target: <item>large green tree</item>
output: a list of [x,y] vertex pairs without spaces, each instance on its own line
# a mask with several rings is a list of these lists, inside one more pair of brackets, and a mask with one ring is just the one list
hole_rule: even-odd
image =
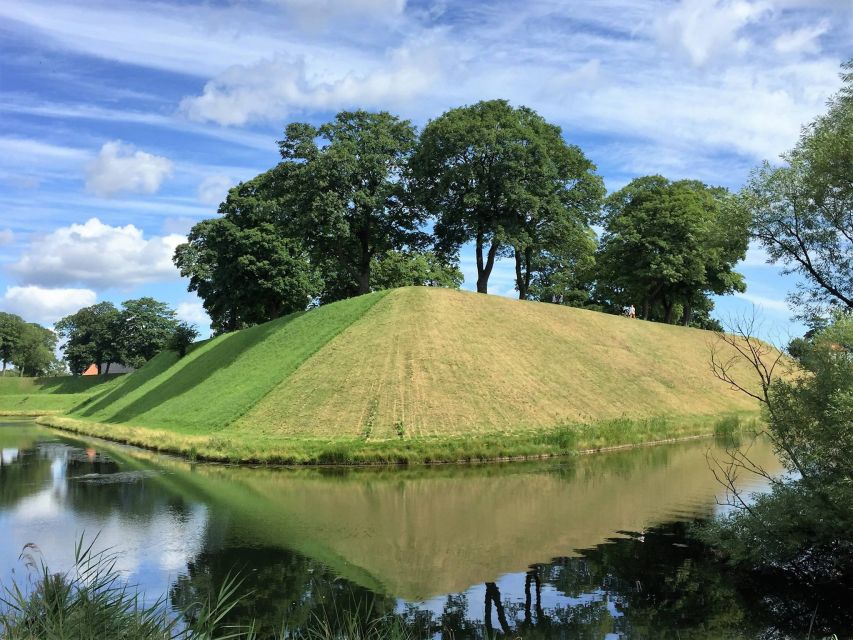
[[[120,313],[111,302],[102,302],[91,306],[82,308],[75,313],[64,317],[55,324],[55,331],[65,341],[61,349],[71,372],[77,376],[94,363],[99,373],[108,373],[109,364],[113,362],[121,362],[122,358],[119,336]],[[103,364],[108,366],[102,371]]]
[[489,279],[496,260],[501,256],[515,255],[519,297],[526,298],[534,274],[547,253],[562,254],[577,246],[576,235],[586,233],[589,214],[596,208],[603,193],[602,181],[594,174],[594,167],[577,147],[566,145],[557,126],[550,125],[528,107],[513,108],[506,100],[492,100],[450,110],[425,126],[410,165],[414,199],[437,220],[434,228],[439,252],[456,253],[465,242],[474,241],[477,267],[477,292],[487,293]]
[[683,324],[691,324],[693,307],[706,305],[706,296],[711,293],[719,295],[746,289],[742,276],[733,270],[735,263],[744,258],[748,243],[749,214],[725,189],[708,187],[699,182],[688,180],[672,182],[661,176],[637,178],[607,199],[603,217],[605,230],[597,256],[598,291],[614,305],[639,304],[642,317],[672,323],[679,308]]
[[211,325],[217,332],[230,331],[270,320],[289,313],[304,310],[321,289],[321,282],[318,274],[301,242],[287,237],[272,222],[262,222],[251,226],[241,227],[234,221],[234,216],[206,220],[194,226],[189,235],[188,242],[177,247],[175,261],[183,277],[189,277],[189,290],[197,292],[211,320]]
[[755,171],[741,193],[753,216],[752,232],[765,249],[771,261],[784,265],[786,272],[803,275],[796,292],[789,297],[800,317],[807,318],[825,314],[829,307],[853,309],[853,59],[844,65],[844,87],[829,103],[828,112],[804,128],[796,148],[782,156],[783,165],[775,166],[765,163]]
[[0,360],[2,360],[2,372],[4,376],[8,364],[12,363],[12,356],[16,348],[20,342],[25,322],[20,316],[5,312],[0,312]]
[[55,351],[57,336],[53,331],[38,324],[25,322],[21,327],[18,340],[11,354],[12,361],[21,376],[36,376],[45,375],[53,369],[56,362]]
[[415,128],[408,122],[386,112],[340,112],[334,120],[318,127],[303,123],[290,123],[279,145],[282,162],[275,175],[282,176],[286,192],[282,197],[278,222],[288,235],[302,240],[310,251],[314,264],[321,268],[325,283],[322,300],[329,301],[371,291],[371,268],[376,258],[391,250],[417,249],[428,237],[420,230],[425,218],[418,208],[409,206],[406,201],[406,167],[417,138]]
[[138,299],[128,300],[122,303],[122,308],[116,321],[118,333],[116,340],[121,362],[137,369],[165,348],[178,324],[175,312],[169,305],[149,297],[143,297]]

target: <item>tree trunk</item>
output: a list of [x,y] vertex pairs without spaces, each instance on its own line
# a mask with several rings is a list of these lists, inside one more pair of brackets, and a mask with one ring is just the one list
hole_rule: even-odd
[[524,276],[522,265],[522,258],[518,249],[514,249],[516,279],[516,284],[518,292],[518,296],[520,300],[527,300],[527,287],[525,286],[526,280]]
[[96,368],[98,376],[99,375],[101,375],[102,371],[102,364],[100,360],[102,359],[98,358],[95,364],[96,364]]
[[494,265],[496,254],[500,244],[496,241],[493,241],[488,250],[485,261],[483,256],[484,242],[484,234],[479,230],[476,239],[476,254],[478,274],[477,285],[477,293],[487,294],[488,280]]
[[[501,599],[501,594],[496,584],[489,581],[486,585],[486,607],[489,619],[491,612],[490,602],[494,603],[499,623],[504,634],[510,635],[511,631]],[[487,618],[487,623],[491,628],[491,621]]]
[[528,247],[524,249],[523,256],[516,247],[514,251],[516,275],[516,284],[520,300],[528,300],[531,275],[532,249]]
[[106,364],[106,368],[104,372],[105,375],[108,374],[110,369],[111,363],[109,360]]
[[648,298],[643,300],[642,313],[642,319],[647,320],[649,319],[650,309],[650,302]]
[[684,309],[682,319],[682,326],[689,326],[692,319],[693,313],[693,309],[691,305],[687,303]]
[[665,312],[665,316],[664,321],[667,324],[672,324],[673,322],[674,302],[668,300],[664,297],[663,303]]

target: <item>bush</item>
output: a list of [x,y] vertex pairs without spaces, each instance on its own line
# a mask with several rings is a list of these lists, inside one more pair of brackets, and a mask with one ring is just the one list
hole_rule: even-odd
[[180,358],[185,356],[189,348],[195,341],[199,334],[198,329],[193,325],[181,320],[176,327],[168,343],[168,348],[173,351],[177,352]]

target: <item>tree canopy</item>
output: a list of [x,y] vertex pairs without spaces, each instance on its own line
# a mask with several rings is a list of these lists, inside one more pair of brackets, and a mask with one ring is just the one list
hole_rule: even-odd
[[317,264],[324,267],[327,286],[323,292],[323,302],[365,293],[371,290],[370,273],[374,258],[388,251],[419,248],[427,238],[420,228],[424,221],[423,215],[405,202],[405,175],[407,163],[417,141],[417,133],[411,123],[385,112],[372,113],[360,111],[338,113],[334,120],[317,127],[304,123],[293,123],[287,126],[279,147],[288,180],[284,224],[299,234]]
[[230,331],[276,318],[282,315],[305,309],[311,300],[319,294],[321,287],[318,271],[310,262],[307,252],[299,241],[284,236],[274,224],[268,222],[242,227],[227,217],[202,221],[194,226],[188,237],[188,242],[179,246],[175,254],[175,262],[183,276],[189,278],[189,290],[197,292],[212,322],[211,326],[218,332]]
[[587,233],[589,216],[597,210],[604,186],[579,148],[566,144],[558,127],[550,124],[528,107],[513,108],[506,100],[492,100],[450,110],[429,123],[422,133],[411,163],[414,200],[436,219],[434,231],[439,252],[455,254],[463,244],[472,240],[475,244],[478,292],[488,293],[488,281],[497,257],[513,255],[516,261],[517,287],[521,298],[527,297],[534,272],[543,269],[549,254],[561,255],[586,246],[575,240]]
[[79,375],[92,364],[96,365],[99,374],[108,373],[112,362],[138,368],[166,347],[178,325],[174,310],[164,303],[149,297],[124,301],[120,311],[110,302],[103,302],[84,308],[59,320],[55,325],[56,332],[65,341],[61,348],[65,360],[72,374]]
[[158,354],[167,344],[178,324],[174,310],[167,304],[148,297],[122,302],[122,308],[117,319],[118,333],[117,340],[121,363],[137,368]]
[[0,360],[2,360],[2,370],[4,375],[8,364],[12,364],[15,350],[20,342],[24,324],[24,320],[19,316],[5,312],[0,312]]
[[642,318],[674,322],[677,308],[682,310],[682,323],[691,323],[693,308],[706,306],[707,293],[722,294],[745,290],[744,278],[732,269],[745,255],[748,243],[749,215],[726,190],[707,186],[694,180],[672,182],[661,176],[637,178],[607,198],[603,219],[605,230],[597,255],[599,265],[597,271],[599,293],[616,305],[639,304]]
[[786,273],[797,273],[805,277],[790,298],[800,318],[808,319],[816,315],[825,315],[830,307],[853,309],[853,59],[844,65],[844,87],[829,103],[828,112],[804,127],[796,147],[782,156],[784,165],[775,167],[766,162],[754,171],[741,194],[753,217],[752,232],[767,252],[770,260],[784,265]]
[[121,361],[118,334],[119,312],[111,302],[103,302],[81,309],[74,313],[64,317],[55,324],[55,329],[61,338],[65,341],[61,349],[67,364],[72,374],[79,375],[94,363],[100,375],[102,364]]

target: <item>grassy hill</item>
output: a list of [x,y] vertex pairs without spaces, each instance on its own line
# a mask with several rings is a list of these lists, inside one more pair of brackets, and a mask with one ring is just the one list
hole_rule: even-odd
[[346,300],[200,343],[181,361],[168,351],[73,409],[68,419],[50,418],[53,425],[209,458],[291,462],[452,459],[551,453],[709,432],[722,415],[756,412],[757,406],[745,396],[729,390],[709,373],[708,346],[714,335],[700,330],[650,323],[594,312],[442,289],[406,288]]
[[9,375],[0,377],[0,415],[41,415],[45,413],[67,411],[95,395],[111,387],[117,380],[121,374],[102,376],[70,377],[72,376],[32,378]]

